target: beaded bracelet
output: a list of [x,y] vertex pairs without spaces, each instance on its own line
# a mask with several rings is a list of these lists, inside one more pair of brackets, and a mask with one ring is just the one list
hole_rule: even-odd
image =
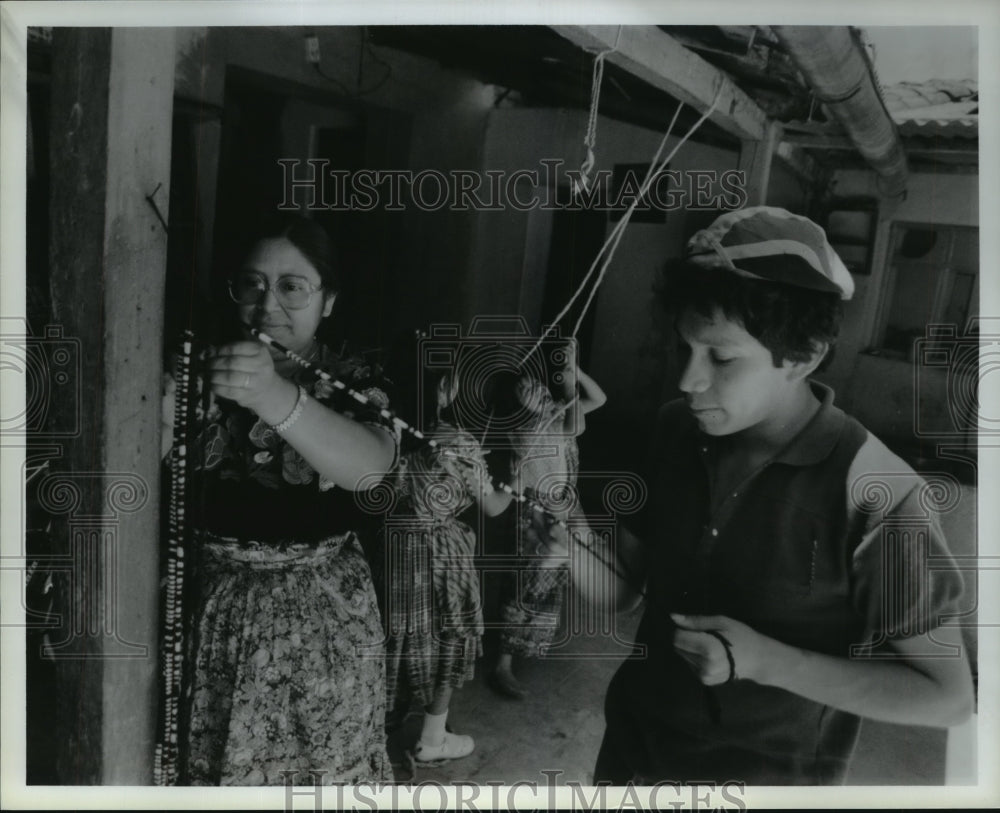
[[304,405],[307,399],[307,393],[303,387],[299,384],[298,389],[298,396],[294,407],[290,414],[280,423],[272,426],[273,429],[280,434],[288,430],[297,420],[303,411]]

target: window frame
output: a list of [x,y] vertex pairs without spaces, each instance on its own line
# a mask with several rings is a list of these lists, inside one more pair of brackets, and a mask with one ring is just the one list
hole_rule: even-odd
[[[968,268],[956,269],[954,262],[955,249],[958,235],[964,232],[974,234],[977,250],[977,259],[972,290],[978,303],[980,268],[978,260],[979,230],[978,226],[918,221],[900,220],[890,223],[885,265],[885,279],[881,289],[877,315],[870,345],[871,350],[882,356],[912,360],[912,349],[902,355],[898,348],[885,346],[886,335],[893,310],[900,268],[926,266],[938,269],[931,309],[926,325],[944,324],[944,314],[949,306],[958,275],[970,272]],[[946,254],[941,262],[901,258],[896,255],[907,229],[932,230],[946,236],[947,242]],[[965,335],[967,327],[978,315],[978,308],[969,307],[965,324],[956,325],[955,336]]]

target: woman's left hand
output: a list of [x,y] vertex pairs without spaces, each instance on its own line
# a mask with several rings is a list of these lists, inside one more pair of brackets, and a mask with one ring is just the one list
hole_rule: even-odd
[[[677,627],[674,633],[674,649],[690,666],[701,682],[707,685],[718,685],[732,679],[752,679],[762,682],[763,668],[767,657],[766,650],[770,639],[741,622],[725,616],[670,614]],[[728,647],[720,640],[720,636],[728,642]],[[732,659],[732,664],[726,652],[727,647]]]
[[211,388],[215,395],[232,400],[244,407],[251,408],[267,421],[268,413],[283,412],[277,401],[285,401],[283,390],[288,386],[275,370],[271,354],[265,345],[256,341],[239,341],[219,347],[208,363]]

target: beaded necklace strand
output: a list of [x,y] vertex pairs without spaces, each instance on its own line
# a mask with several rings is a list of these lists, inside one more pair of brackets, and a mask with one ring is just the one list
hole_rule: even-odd
[[[265,333],[254,327],[249,327],[250,333],[267,346],[273,348],[359,403],[369,407],[374,407],[369,398],[362,393],[357,392],[290,349],[285,347]],[[595,548],[573,533],[565,520],[553,517],[558,525],[566,530],[568,538],[587,550],[591,555],[617,576],[635,589],[633,580],[629,578],[614,564],[603,557]],[[380,415],[402,431],[407,432],[436,451],[440,447],[437,442],[399,417],[392,411],[383,407],[376,407]],[[514,490],[509,484],[489,478],[494,487],[510,495],[513,499],[537,512],[552,517],[553,515],[540,502]],[[456,459],[463,457],[449,450],[440,450],[444,455]],[[637,591],[644,597],[645,593],[641,588]]]
[[175,785],[178,779],[178,725],[182,683],[183,647],[183,623],[182,604],[184,569],[186,477],[187,473],[187,434],[193,339],[193,333],[188,330],[183,333],[182,352],[178,361],[175,400],[174,443],[171,453],[171,476],[166,565],[166,577],[162,655],[163,703],[160,739],[156,747],[154,761],[154,784],[159,785]]
[[[178,358],[175,398],[174,441],[170,454],[170,486],[163,631],[161,654],[161,680],[163,704],[161,712],[160,732],[154,755],[153,778],[155,786],[175,786],[179,778],[179,723],[183,681],[183,587],[185,570],[186,512],[189,408],[194,335],[189,329],[182,336],[182,351]],[[492,484],[535,512],[554,518],[556,523],[567,531],[568,538],[582,547],[609,570],[628,584],[634,584],[616,565],[605,558],[594,547],[572,532],[565,520],[555,518],[540,502],[514,490],[510,485],[490,478]],[[260,331],[252,327],[251,333],[266,345],[273,348],[361,404],[373,408],[371,400]],[[455,460],[466,460],[463,456],[440,447],[437,441],[410,425],[387,408],[379,408],[379,414],[401,430],[408,432],[424,444]]]
[[[184,332],[183,349],[178,368],[179,379],[175,396],[175,444],[171,459],[171,480],[163,652],[164,703],[161,739],[156,746],[154,764],[154,782],[158,785],[176,784],[178,775],[178,722],[182,681],[183,635],[182,594],[184,567],[185,498],[186,488],[188,404],[193,337],[193,333],[188,329]],[[645,179],[640,193],[598,255],[576,293],[555,321],[559,321],[580,294],[600,261],[602,267],[574,329],[575,336],[606,272],[632,212],[645,194],[649,185],[666,166],[679,148],[712,113],[721,97],[723,87],[721,83],[710,107],[675,147],[654,173],[653,168],[677,119],[675,115]],[[372,407],[370,400],[257,329],[250,328],[252,335],[365,406]],[[564,520],[556,518],[554,522],[566,530],[569,539],[584,548],[608,569],[645,597],[645,593],[613,563],[604,558],[595,548],[573,533]],[[385,408],[379,408],[379,414],[399,429],[407,432],[433,449],[438,449],[438,443]],[[517,501],[546,516],[554,516],[541,503],[515,491],[509,484],[490,479],[491,483]],[[440,450],[447,456],[458,459],[463,457],[448,450]],[[527,355],[534,353],[544,339],[544,334]],[[562,407],[562,413],[571,406],[571,402]],[[600,81],[597,77],[594,84],[599,88]]]
[[[178,358],[175,398],[174,440],[170,454],[170,486],[161,668],[162,705],[159,737],[154,754],[153,781],[156,786],[175,786],[179,779],[179,721],[183,685],[184,625],[183,602],[185,563],[189,404],[194,336],[190,330],[185,330],[182,339],[182,351]],[[510,485],[490,478],[492,484],[532,510],[551,518],[567,531],[568,538],[581,546],[613,573],[627,583],[633,583],[616,565],[603,557],[594,547],[572,532],[565,520],[555,518],[540,502],[514,490]],[[252,328],[251,333],[267,346],[272,347],[359,403],[374,409],[371,400],[260,331]],[[465,457],[449,450],[441,449],[437,441],[410,425],[387,408],[378,408],[379,414],[401,430],[409,433],[426,445],[453,459],[464,461]]]

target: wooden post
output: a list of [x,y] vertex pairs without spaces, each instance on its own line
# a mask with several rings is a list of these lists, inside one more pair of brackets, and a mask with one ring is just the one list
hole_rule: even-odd
[[772,161],[776,147],[780,140],[781,124],[770,120],[765,127],[763,137],[759,140],[742,140],[738,168],[746,174],[747,206],[766,205]]
[[167,235],[151,204],[166,218],[169,201],[171,126],[175,58],[173,29],[56,29],[53,34],[51,137],[50,254],[53,322],[79,353],[77,415],[60,414],[61,404],[52,404],[57,418],[80,427],[40,488],[40,498],[56,519],[53,537],[67,563],[63,628],[52,636],[51,656],[57,660],[59,717],[65,729],[56,733],[59,780],[72,784],[149,784],[151,775],[156,706],[159,555],[159,462],[164,290]]

